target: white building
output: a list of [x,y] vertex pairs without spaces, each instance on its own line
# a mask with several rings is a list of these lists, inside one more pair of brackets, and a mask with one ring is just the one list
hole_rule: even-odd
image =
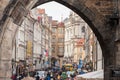
[[[34,58],[34,62],[37,61],[37,64],[40,60],[40,55],[42,55],[42,60],[48,61],[49,57],[50,59],[51,53],[51,31],[52,21],[52,17],[50,17],[45,13],[45,9],[35,8],[31,11],[32,16],[31,14],[31,16],[36,20],[36,22],[34,26],[34,55],[33,53]],[[47,51],[48,55],[48,56],[45,55],[45,51]]]
[[[67,18],[64,20],[65,28],[65,48],[64,57],[69,57],[67,58],[69,62],[72,57],[74,61],[75,62],[79,62],[79,60],[83,60],[86,63],[90,62],[90,59],[93,63],[94,70],[98,70],[102,69],[103,64],[102,53],[99,43],[97,39],[92,31],[85,21],[79,16],[75,13],[73,12],[71,12],[69,16],[69,18]],[[80,43],[84,42],[83,43],[83,44]],[[79,45],[81,46],[76,46]],[[73,57],[74,55],[74,59]]]
[[40,55],[41,53],[42,55],[41,50],[41,42],[42,40],[41,35],[42,37],[41,30],[41,26],[42,28],[41,24],[38,24],[40,23],[36,21],[36,23],[34,25],[34,42],[33,47],[34,45],[33,50],[33,55],[34,61],[37,60],[38,62]]
[[[15,47],[13,53],[14,51],[13,55],[13,59],[17,61],[22,60],[26,60],[27,54],[27,42],[31,42],[32,45],[33,43],[33,30],[34,20],[32,20],[28,15],[24,20],[22,24],[21,23],[21,27],[20,25],[17,32],[16,31],[17,35],[16,33]],[[33,46],[32,48],[31,46],[31,51],[32,51]],[[31,52],[31,55],[32,57],[32,53],[34,52]]]
[[79,48],[80,48],[80,46],[78,47],[75,45],[78,45],[77,42],[78,41],[81,39],[84,39],[84,32],[82,32],[82,28],[87,26],[87,24],[80,18],[82,17],[79,17],[76,13],[72,12],[71,11],[69,18],[67,18],[64,20],[65,26],[65,54],[64,52],[65,57],[70,57],[75,56],[73,57],[77,60],[74,61],[78,61],[80,58],[80,56],[78,56],[78,52],[80,55],[80,53],[84,53],[83,47],[81,47],[81,50],[82,50],[81,52]]
[[[23,20],[21,27],[20,25],[16,35],[16,38],[13,51],[13,59],[16,61],[21,61],[19,60],[25,61],[29,64],[35,64],[35,63],[40,61],[40,56],[42,53],[44,61],[45,60],[48,60],[48,57],[51,56],[51,32],[52,18],[46,15],[48,14],[45,13],[45,9],[34,9],[33,11],[29,11],[31,12],[25,17],[24,22]],[[46,50],[47,50],[48,56],[46,56],[44,55],[45,51]]]
[[91,27],[86,27],[85,30],[85,60],[84,58],[85,63],[87,63],[91,61],[93,62],[93,67],[94,69],[92,70],[99,70],[103,69],[103,62],[102,51],[99,43],[95,35],[91,29],[89,28]]

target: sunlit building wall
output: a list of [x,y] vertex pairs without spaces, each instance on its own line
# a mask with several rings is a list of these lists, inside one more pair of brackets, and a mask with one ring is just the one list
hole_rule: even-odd
[[[36,45],[33,45],[37,47],[33,47],[35,48],[34,53],[36,51],[37,53],[37,57],[41,57],[39,56],[42,55],[44,60],[46,60],[44,61],[48,60],[48,57],[51,57],[51,39],[52,33],[51,29],[52,23],[52,17],[47,15],[45,12],[45,9],[38,8],[34,8],[31,12],[34,19],[36,20],[36,24],[34,26],[34,30],[37,30],[35,31],[34,32],[34,39],[36,39]],[[47,53],[48,53],[48,55],[44,54]],[[39,46],[38,48],[37,46],[38,44]],[[36,50],[37,49],[37,52]]]
[[[27,60],[28,56],[33,58],[32,61],[33,59],[33,63],[35,63],[35,60],[39,61],[40,55],[40,54],[44,55],[45,52],[43,51],[48,50],[48,53],[50,57],[51,55],[51,32],[52,20],[51,20],[52,18],[46,15],[48,14],[45,13],[45,9],[43,9],[39,11],[40,10],[36,8],[32,11],[30,11],[26,18],[24,20],[21,26],[20,26],[16,35],[15,47],[13,53],[14,53],[13,58],[16,58],[17,61],[22,60]],[[29,50],[28,47],[31,46],[31,47]],[[29,45],[27,44],[30,43]]]
[[36,21],[34,25],[34,43],[33,47],[34,45],[33,50],[33,57],[34,61],[37,60],[38,62],[40,55],[41,53],[42,55],[41,50],[41,39],[42,41],[41,36],[42,36],[41,33],[41,27],[42,27],[40,23]]
[[63,62],[64,50],[64,33],[65,27],[63,22],[59,22],[57,28],[57,57],[59,58],[59,62],[61,69],[62,67]]
[[[26,49],[27,45],[27,42],[31,42],[31,46],[33,45],[33,28],[34,20],[28,15],[24,20],[21,25],[20,27],[19,25],[18,32],[17,33],[15,43],[16,41],[15,45],[16,43],[15,54],[16,55],[14,55],[16,59],[15,60],[17,61],[22,60],[26,60],[27,56],[27,47]],[[33,57],[32,56],[33,52],[31,52],[29,56]],[[31,49],[31,51],[34,51],[32,50],[33,48],[32,46]]]
[[[13,50],[12,59],[16,61],[23,60],[24,60],[25,56],[26,56],[25,53],[26,49],[25,48],[25,40],[24,36],[25,32],[24,34],[24,28],[23,23],[20,27],[19,25],[18,31],[16,31],[15,39],[14,42],[14,46]],[[15,26],[15,25],[14,24],[14,26]]]
[[52,57],[58,58],[57,57],[57,31],[58,21],[54,20],[52,22]]
[[93,70],[99,70],[103,69],[103,62],[102,51],[99,43],[96,37],[92,31],[91,31],[90,27],[86,27],[85,30],[85,56],[84,63],[89,63],[91,60],[93,64]]
[[[82,29],[86,26],[86,23],[80,18],[82,17],[79,17],[76,13],[72,12],[71,12],[69,16],[69,18],[67,18],[64,20],[65,26],[65,48],[64,57],[67,57],[73,60],[73,62],[79,62],[79,60],[84,58],[83,54],[84,56],[84,48],[83,47],[85,46],[78,46],[78,45],[77,41],[78,43],[80,39],[84,39],[84,33]],[[84,41],[83,42],[84,44]]]
[[92,58],[94,70],[99,70],[103,69],[103,60],[102,51],[99,43],[96,37],[95,36],[94,34],[93,36],[93,40],[92,44],[93,46],[92,53],[93,51],[92,56],[94,58]]

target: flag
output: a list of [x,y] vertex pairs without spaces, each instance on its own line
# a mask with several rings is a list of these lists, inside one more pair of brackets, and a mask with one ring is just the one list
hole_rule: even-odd
[[47,58],[48,54],[48,51],[46,50],[45,49],[44,54]]
[[38,16],[38,22],[40,22],[42,18],[41,16]]

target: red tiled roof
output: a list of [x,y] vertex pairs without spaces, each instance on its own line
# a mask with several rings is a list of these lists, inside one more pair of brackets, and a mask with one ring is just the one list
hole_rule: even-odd
[[83,46],[84,44],[84,38],[82,38],[77,41],[77,46]]
[[53,20],[52,22],[52,26],[57,26],[58,25],[58,21],[57,20]]
[[39,8],[38,11],[39,14],[45,14],[45,9],[43,9]]
[[63,22],[59,22],[61,23],[58,23],[58,27],[64,27],[64,23]]

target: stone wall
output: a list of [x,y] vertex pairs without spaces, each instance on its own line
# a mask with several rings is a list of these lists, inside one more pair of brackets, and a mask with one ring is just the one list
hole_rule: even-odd
[[3,13],[10,0],[0,0],[0,21],[2,18],[4,13]]
[[4,79],[5,78],[9,78],[7,79],[6,80],[9,80],[11,76],[12,70],[11,66],[12,54],[13,47],[12,47],[14,42],[15,34],[17,29],[17,25],[16,25],[13,23],[11,18],[8,18],[6,22],[6,24],[4,24],[4,29],[3,33],[0,37],[2,40],[1,39],[0,52],[0,78],[1,76],[0,80]]
[[[115,15],[120,11],[120,5],[116,5],[120,3],[120,0],[54,0],[68,7],[74,11],[86,21],[93,31],[98,39],[102,49],[102,51],[104,58],[105,78],[106,76],[105,80],[109,80],[109,75],[108,77],[109,72],[107,70],[108,67],[111,66],[116,66],[120,65],[119,59],[120,55],[120,51],[119,48],[120,44],[120,40],[119,39],[120,35],[116,35],[116,32],[119,32],[119,25],[120,27],[119,20],[119,15]],[[11,58],[12,48],[14,37],[16,32],[17,26],[14,25],[13,22],[17,24],[17,25],[21,25],[20,24],[24,18],[23,16],[26,16],[28,12],[31,8],[33,6],[35,7],[46,2],[53,1],[51,0],[38,0],[38,2],[34,5],[33,3],[31,7],[28,7],[28,6],[32,0],[28,0],[28,3],[27,0],[0,0],[0,73],[2,73],[0,76],[4,77],[5,74],[8,78],[10,75],[7,75],[11,71],[7,71],[7,73],[4,72],[6,72],[5,67],[8,66],[6,70],[10,70],[11,68],[10,63],[11,65]],[[9,1],[17,1],[13,4],[10,4],[11,2]],[[1,22],[3,23],[1,26]],[[117,10],[118,7],[118,12]],[[0,80],[2,80],[1,78]]]

